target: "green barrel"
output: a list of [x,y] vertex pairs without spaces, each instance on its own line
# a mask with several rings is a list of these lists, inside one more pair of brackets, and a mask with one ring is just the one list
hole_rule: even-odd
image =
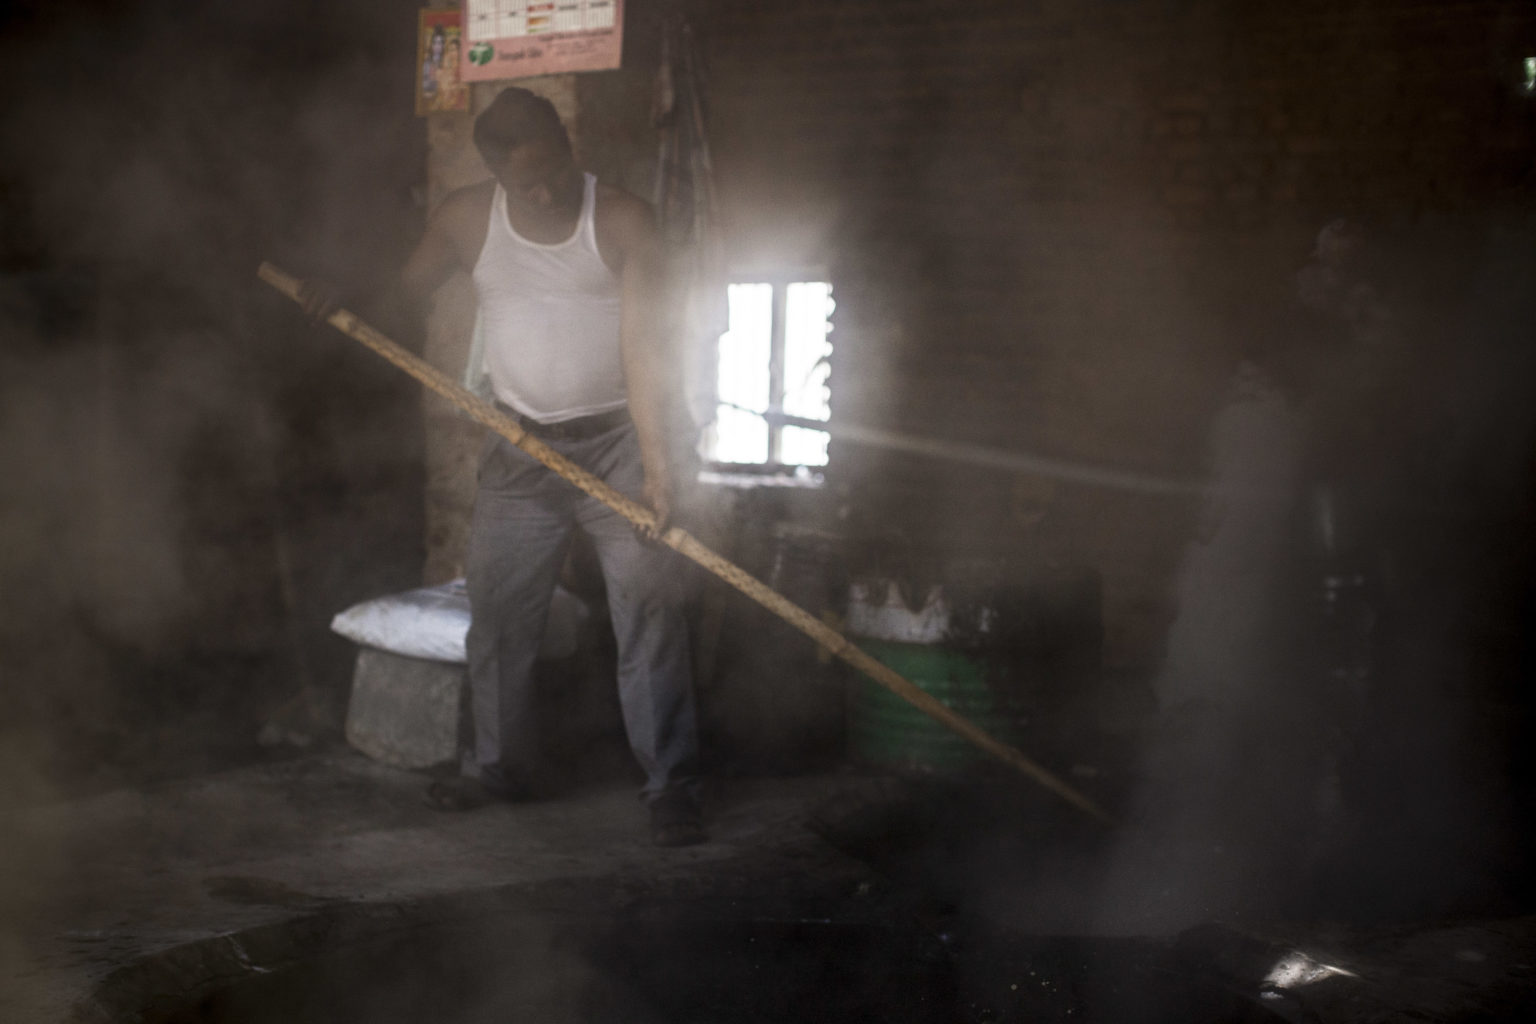
[[[849,716],[849,746],[853,757],[866,763],[903,771],[944,774],[961,771],[986,756],[970,743],[883,687],[860,676],[853,694]],[[855,638],[860,647],[956,712],[1004,742],[1017,744],[1023,723],[1017,713],[1006,708],[989,680],[986,663],[979,657],[934,644]]]

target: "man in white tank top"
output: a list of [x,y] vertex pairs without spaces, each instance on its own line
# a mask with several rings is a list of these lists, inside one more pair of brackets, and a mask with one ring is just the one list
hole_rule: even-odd
[[[575,164],[568,136],[549,101],[516,88],[504,90],[476,120],[473,138],[494,178],[445,197],[402,273],[410,295],[424,300],[458,270],[472,274],[480,306],[486,366],[497,401],[539,437],[622,492],[647,503],[664,523],[671,511],[673,470],[668,457],[664,392],[674,369],[665,358],[660,324],[663,264],[651,210],[642,200],[584,175]],[[445,809],[464,809],[494,798],[525,798],[539,771],[533,668],[550,602],[574,530],[591,536],[605,577],[617,645],[620,700],[630,745],[647,776],[642,794],[650,809],[654,841],[667,846],[703,841],[697,798],[697,738],[683,600],[684,567],[669,549],[643,541],[626,521],[500,437],[491,437],[482,455],[466,570],[472,615],[468,647],[475,743],[461,778],[434,784],[428,800]]]

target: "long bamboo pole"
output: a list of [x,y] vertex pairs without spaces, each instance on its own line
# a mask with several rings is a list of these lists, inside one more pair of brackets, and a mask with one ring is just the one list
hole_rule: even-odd
[[[998,740],[862,650],[837,631],[765,585],[675,525],[660,536],[659,541],[692,560],[807,635],[841,659],[987,753],[1016,768],[1035,782],[1101,822],[1112,823],[1112,819],[1090,799],[1012,746]],[[326,319],[334,327],[370,349],[458,407],[476,421],[493,430],[586,493],[604,503],[640,529],[654,530],[656,518],[651,510],[624,496],[526,431],[516,420],[473,394],[348,311],[339,309]],[[301,280],[264,261],[258,269],[258,277],[295,301],[300,301]]]

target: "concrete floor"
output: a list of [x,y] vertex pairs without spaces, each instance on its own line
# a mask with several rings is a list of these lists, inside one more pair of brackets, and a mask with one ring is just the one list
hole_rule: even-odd
[[[153,786],[22,809],[8,827],[13,888],[15,926],[0,941],[0,1022],[67,1021],[73,1007],[108,988],[132,989],[131,969],[173,951],[244,934],[335,907],[397,908],[435,899],[502,893],[572,879],[643,880],[649,885],[672,876],[777,873],[794,864],[796,873],[854,884],[868,870],[828,847],[804,827],[808,804],[826,795],[827,779],[784,780],[722,787],[712,802],[710,843],[686,849],[660,849],[650,845],[645,811],[628,785],[607,785],[548,803],[494,806],[466,814],[442,814],[422,804],[423,777],[379,765],[349,751],[340,750]],[[126,995],[116,990],[97,1019],[112,1019]],[[189,991],[201,982],[190,973],[184,980]]]
[[[10,925],[0,939],[0,1022],[126,1021],[155,1018],[144,1010],[178,1004],[243,973],[259,972],[303,954],[304,943],[520,905],[611,907],[638,900],[702,895],[720,904],[773,904],[781,915],[798,900],[934,920],[953,910],[826,842],[809,824],[830,804],[868,799],[888,782],[852,774],[718,783],[710,803],[711,842],[677,851],[650,846],[643,809],[628,783],[598,784],[558,801],[445,815],[422,805],[423,777],[378,765],[348,750],[333,750],[156,785],[25,807],[4,821]],[[1160,938],[1172,956],[1260,1002],[1263,977],[1296,948],[1350,972],[1327,974],[1306,988],[1268,998],[1279,1019],[1350,1022],[1396,1020],[1523,1020],[1536,1006],[1536,920],[1458,922],[1369,934],[1335,928],[1235,929],[1213,924]],[[998,912],[1018,921],[1020,879],[1013,879]]]

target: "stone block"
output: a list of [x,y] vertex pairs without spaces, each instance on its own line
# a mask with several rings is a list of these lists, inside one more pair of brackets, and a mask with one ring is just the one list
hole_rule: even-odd
[[345,725],[345,738],[355,749],[383,763],[406,769],[419,769],[457,760],[466,670],[464,665],[408,657],[361,645],[357,659]]

